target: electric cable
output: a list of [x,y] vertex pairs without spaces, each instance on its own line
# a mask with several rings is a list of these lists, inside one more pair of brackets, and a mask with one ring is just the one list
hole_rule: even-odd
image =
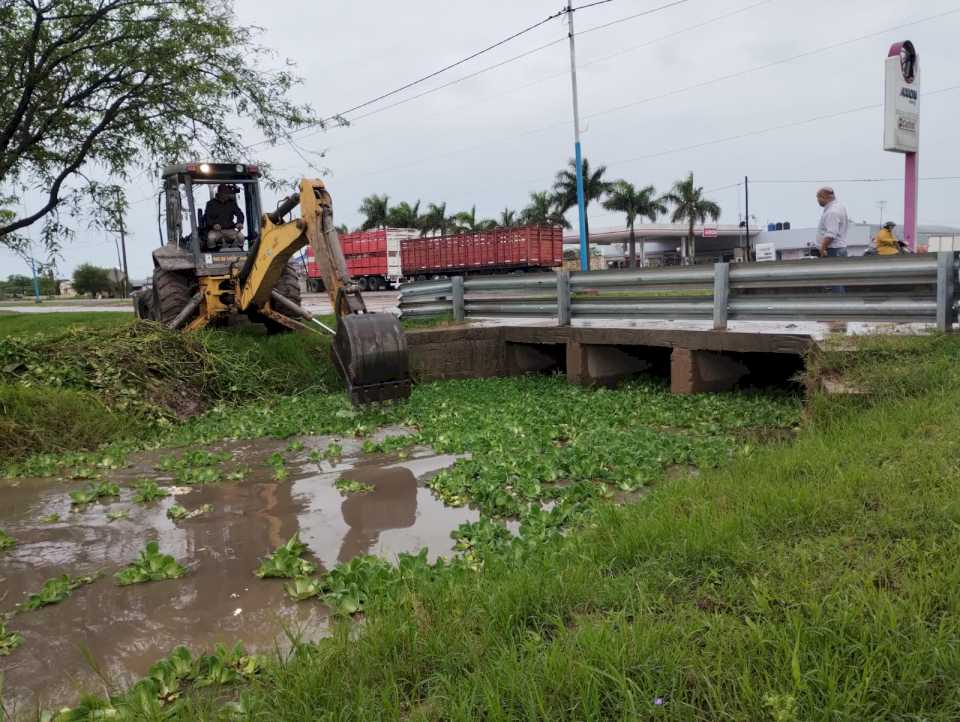
[[[291,137],[321,125],[320,131],[324,130],[326,123],[335,120],[354,122],[380,113],[453,86],[565,42],[568,38],[560,38],[436,87],[413,96],[354,118],[345,118],[349,114],[379,102],[420,84],[505,44],[567,13],[565,9],[501,41],[432,73],[349,109],[335,114],[315,123],[308,124],[290,133]],[[690,0],[673,0],[673,1],[608,23],[575,33],[581,35],[610,27],[624,22],[653,14],[690,2]],[[596,2],[572,8],[574,12],[611,2],[614,0],[601,0]],[[250,148],[274,142],[266,139],[244,147]]]

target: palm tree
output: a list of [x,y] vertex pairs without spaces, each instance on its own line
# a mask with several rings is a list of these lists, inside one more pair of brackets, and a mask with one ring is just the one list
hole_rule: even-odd
[[447,203],[438,204],[430,203],[426,213],[420,217],[421,236],[426,236],[427,234],[439,231],[442,236],[447,235],[448,229],[454,226],[455,220],[453,216],[447,217]]
[[[585,157],[582,161],[582,169],[584,188],[585,214],[585,227],[587,239],[587,247],[589,253],[589,223],[586,211],[591,202],[599,200],[610,191],[613,184],[603,178],[607,170],[605,166],[600,166],[592,173],[588,161]],[[557,175],[554,190],[557,207],[564,213],[568,210],[578,205],[576,163],[575,159],[570,159],[569,168],[561,171]]]
[[389,209],[387,216],[387,226],[394,228],[419,228],[420,215],[419,217],[420,200],[412,206],[405,201]]
[[521,223],[528,225],[556,225],[566,229],[571,227],[561,211],[557,208],[555,196],[548,191],[530,192],[530,203],[521,213]]
[[673,223],[688,221],[688,235],[683,254],[685,265],[695,259],[694,228],[695,223],[706,223],[707,216],[714,221],[718,220],[721,213],[719,205],[712,201],[703,198],[703,187],[695,186],[693,173],[691,171],[686,178],[676,182],[671,191],[663,196],[660,200],[674,205],[674,210],[671,219]]
[[375,194],[363,199],[359,211],[366,219],[361,227],[362,231],[386,227],[389,210],[389,198],[385,193],[382,197]]
[[[633,268],[637,268],[636,241],[634,226],[637,218],[647,218],[654,223],[660,215],[667,212],[667,208],[661,200],[655,197],[656,192],[654,186],[647,186],[638,190],[630,183],[624,180],[619,180],[614,185],[608,197],[603,203],[603,207],[608,210],[626,213],[626,223],[630,233],[629,246],[629,265]],[[640,265],[645,267],[645,253],[643,239],[641,239]]]
[[496,227],[496,222],[491,220],[478,220],[476,214],[476,206],[474,205],[469,212],[463,212],[457,213],[454,217],[457,227],[457,233],[474,233],[489,230]]
[[502,228],[511,228],[517,225],[517,212],[509,209],[510,208],[505,208],[502,212],[498,226]]
[[349,233],[349,228],[346,224],[342,224],[335,227],[339,235],[344,235]]

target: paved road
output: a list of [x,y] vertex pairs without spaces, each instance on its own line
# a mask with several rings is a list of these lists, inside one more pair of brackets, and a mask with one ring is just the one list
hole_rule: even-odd
[[[386,291],[382,292],[366,292],[362,294],[369,312],[388,312],[399,314],[399,295],[397,291]],[[302,304],[305,309],[316,314],[333,314],[332,306],[326,293],[319,294],[309,293],[302,296]]]
[[[132,304],[128,302],[121,305],[115,301],[107,302],[90,299],[73,301],[68,304],[50,301],[39,304],[23,305],[1,305],[0,310],[18,313],[55,313],[88,312],[132,312]],[[362,295],[370,311],[399,313],[398,302],[398,294],[395,290],[384,292],[367,292]],[[318,314],[332,314],[332,307],[326,294],[310,294],[303,295],[302,304],[310,312]]]

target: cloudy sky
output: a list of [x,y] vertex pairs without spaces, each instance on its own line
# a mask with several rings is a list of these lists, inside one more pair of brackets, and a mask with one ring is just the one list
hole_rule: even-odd
[[[795,227],[815,225],[819,213],[813,196],[819,181],[831,181],[854,219],[878,220],[883,200],[886,219],[902,219],[902,183],[854,181],[903,177],[903,157],[881,151],[882,62],[891,43],[909,37],[919,48],[922,71],[922,153],[920,222],[960,225],[960,180],[932,178],[960,176],[957,118],[960,114],[960,0],[689,0],[655,14],[614,22],[668,3],[664,0],[613,0],[577,14],[578,46],[584,152],[593,164],[607,164],[609,176],[664,190],[689,171],[723,208],[722,222],[737,223],[743,212],[743,176],[751,177],[751,212],[760,222],[790,220]],[[548,189],[556,172],[572,154],[573,134],[565,19],[556,19],[512,42],[409,91],[352,114],[352,126],[299,134],[300,155],[287,146],[257,146],[255,154],[288,178],[317,174],[300,156],[327,172],[339,222],[356,225],[362,197],[384,192],[394,201],[446,202],[453,212],[477,205],[478,216],[495,217],[505,208],[522,208],[530,191]],[[325,116],[339,113],[453,62],[554,13],[560,0],[416,0],[407,4],[384,0],[264,3],[258,0],[236,0],[240,22],[265,28],[263,43],[295,62],[305,81],[295,94]],[[144,277],[151,268],[150,251],[158,244],[154,180],[146,173],[130,190],[128,255],[132,277]],[[117,264],[113,237],[83,231],[64,251],[59,274],[67,276],[78,263]],[[622,226],[623,217],[592,206],[591,229]],[[411,97],[501,63],[497,68],[419,98]],[[0,251],[0,267],[18,273],[20,261]],[[552,42],[548,47],[511,62],[504,62]]]

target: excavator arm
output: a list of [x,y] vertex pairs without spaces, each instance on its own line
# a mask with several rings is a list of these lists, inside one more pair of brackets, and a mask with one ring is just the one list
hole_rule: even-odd
[[[369,313],[359,290],[351,280],[333,221],[332,199],[321,180],[302,179],[298,193],[283,200],[276,210],[263,218],[261,235],[239,274],[237,304],[242,312],[254,309],[287,325],[296,323],[274,310],[273,305],[281,305],[307,319],[312,319],[310,314],[273,290],[291,256],[309,243],[330,298],[337,322],[331,353],[335,364],[346,382],[348,392],[355,405],[409,397],[411,386],[406,338],[397,318],[390,313]],[[300,217],[284,223],[284,216],[300,207]]]

